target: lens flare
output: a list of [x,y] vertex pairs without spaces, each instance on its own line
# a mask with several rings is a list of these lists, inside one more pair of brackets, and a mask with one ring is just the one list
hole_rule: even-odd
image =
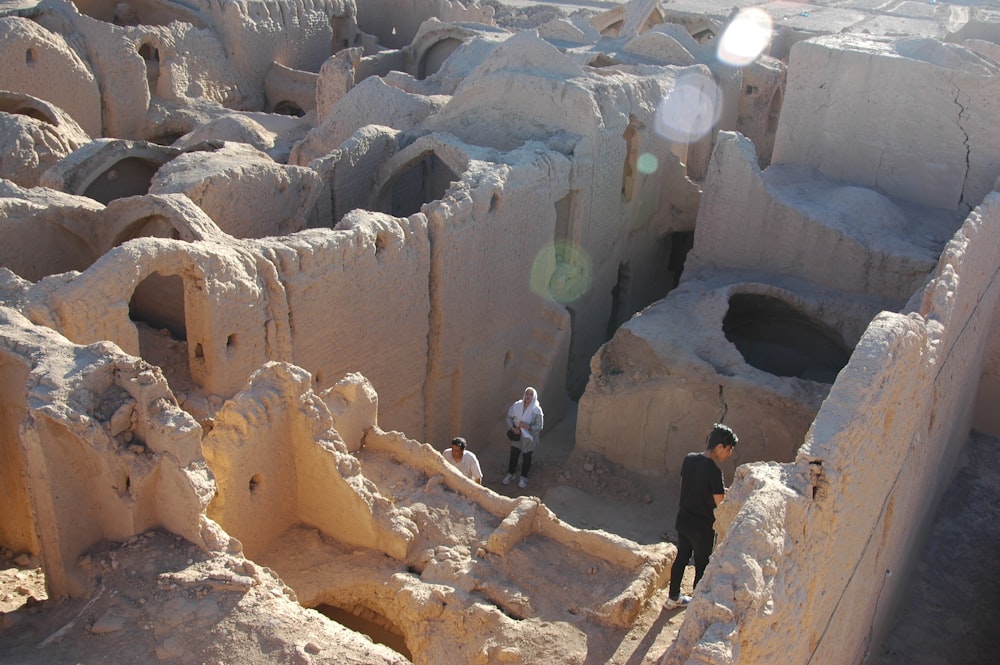
[[536,257],[531,272],[531,287],[533,292],[544,298],[549,298],[564,304],[577,300],[590,289],[592,278],[592,263],[590,257],[578,246],[570,242],[561,241],[543,248]]
[[648,153],[641,153],[637,160],[636,167],[638,172],[644,175],[649,175],[655,173],[658,167],[658,160],[655,155]]
[[773,21],[767,12],[759,8],[749,8],[740,11],[724,31],[718,43],[717,54],[719,61],[733,66],[740,67],[748,65],[758,58],[770,44],[773,28]]
[[711,131],[720,117],[722,104],[722,94],[712,77],[700,69],[691,69],[683,72],[678,78],[672,91],[659,104],[655,116],[654,127],[657,133],[671,141],[682,143],[688,143],[696,141]]

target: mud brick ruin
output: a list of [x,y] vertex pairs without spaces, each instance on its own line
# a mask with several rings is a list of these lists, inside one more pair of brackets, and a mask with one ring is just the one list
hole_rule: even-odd
[[[648,1],[540,8],[460,0],[0,0],[0,548],[39,563],[49,599],[83,608],[56,638],[22,645],[14,610],[0,625],[20,663],[83,647],[113,655],[131,640],[170,662],[259,662],[212,654],[236,634],[266,630],[167,622],[148,596],[101,618],[84,614],[119,571],[111,550],[184,551],[189,568],[145,571],[164,587],[189,591],[183,616],[239,598],[299,623],[314,636],[268,662],[616,663],[614,646],[663,595],[675,547],[572,526],[534,496],[506,496],[465,479],[438,451],[460,432],[500,442],[505,408],[528,385],[539,387],[550,429],[577,403],[575,449],[672,483],[684,454],[718,420],[740,432],[739,463],[725,469],[734,482],[718,513],[719,546],[677,633],[643,663],[859,663],[883,632],[913,552],[971,431],[1000,437],[1000,9],[987,3]],[[380,625],[398,636],[395,652],[318,615],[315,608],[333,608]]]

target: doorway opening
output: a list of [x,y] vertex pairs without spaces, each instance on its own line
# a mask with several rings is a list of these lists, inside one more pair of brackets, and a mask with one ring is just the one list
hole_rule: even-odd
[[387,618],[365,607],[357,607],[350,611],[331,605],[320,605],[315,609],[329,618],[346,627],[369,636],[374,642],[382,644],[392,649],[412,662],[413,658],[405,643],[405,638],[400,630]]

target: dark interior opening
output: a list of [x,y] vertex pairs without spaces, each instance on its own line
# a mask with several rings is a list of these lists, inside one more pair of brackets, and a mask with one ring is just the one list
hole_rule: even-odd
[[434,152],[429,152],[416,160],[392,178],[388,185],[388,200],[383,202],[383,212],[399,217],[405,217],[419,212],[424,204],[443,198],[451,183],[460,179]]
[[627,305],[629,292],[632,278],[629,261],[619,262],[617,281],[611,292],[612,304],[606,331],[606,341],[610,340],[619,327],[628,320],[629,316]]
[[26,105],[11,109],[0,108],[0,110],[13,114],[23,115],[46,123],[54,126],[58,124],[54,120],[54,119],[40,109]]
[[112,245],[116,247],[132,239],[143,237],[167,238],[177,240],[181,237],[179,232],[174,226],[171,220],[161,215],[150,215],[132,222],[115,237]]
[[407,647],[402,632],[385,617],[373,611],[363,607],[355,608],[354,612],[330,605],[320,605],[315,609],[329,618],[352,630],[362,633],[370,637],[374,642],[382,644],[392,649],[412,662],[413,658]]
[[846,364],[851,354],[841,335],[833,328],[800,312],[786,302],[770,296],[751,294],[737,294],[729,300],[729,309],[722,325],[726,338],[736,346],[749,365],[777,376],[794,377],[825,383],[833,383],[838,373]]
[[106,205],[115,199],[133,196],[144,195],[148,193],[152,179],[160,165],[152,161],[135,157],[128,157],[121,160],[99,175],[87,188],[82,194]]
[[296,103],[287,99],[276,104],[273,110],[274,113],[293,117],[302,117],[305,115],[305,111]]
[[164,276],[157,272],[153,272],[137,286],[129,303],[129,316],[132,321],[144,323],[156,330],[167,329],[174,340],[186,341],[186,325],[184,307],[184,286],[182,278],[176,275]]
[[694,241],[694,231],[689,232],[675,232],[670,234],[669,239],[669,255],[667,263],[668,270],[672,284],[672,288],[676,288],[679,284],[683,271],[684,265],[687,255],[693,247]]
[[[140,356],[149,363],[160,367],[172,390],[187,392],[198,388],[191,374],[189,365],[185,308],[184,281],[179,275],[165,276],[154,271],[137,286],[129,303],[129,316],[137,329]],[[195,355],[199,355],[202,346],[197,343]]]

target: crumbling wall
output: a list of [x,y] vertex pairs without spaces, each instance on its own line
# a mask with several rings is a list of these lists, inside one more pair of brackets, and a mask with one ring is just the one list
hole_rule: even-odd
[[784,99],[787,74],[787,66],[779,60],[765,56],[758,59],[741,70],[742,76],[743,90],[738,103],[739,110],[736,129],[751,140],[755,146],[759,164],[764,169],[770,162]]
[[0,181],[0,229],[5,240],[0,247],[0,264],[27,280],[37,281],[46,276],[71,270],[84,270],[101,255],[101,249],[95,241],[103,207],[93,200],[42,188],[23,189],[7,181]]
[[689,609],[676,641],[660,662],[674,664],[711,659],[713,663],[787,662],[860,663],[885,625],[891,602],[906,582],[905,572],[918,534],[947,482],[972,423],[978,382],[1000,292],[1000,246],[990,240],[1000,231],[1000,195],[993,193],[969,217],[945,249],[932,282],[910,302],[912,311],[896,314],[887,312],[875,317],[822,407],[794,465],[752,465],[744,467],[718,512],[721,543]]
[[724,333],[724,322],[732,298],[748,295],[763,296],[781,300],[816,324],[832,326],[842,335],[846,349],[851,349],[875,311],[872,303],[850,298],[832,290],[762,272],[746,273],[716,270],[705,274],[687,275],[679,287],[619,328],[592,360],[590,381],[579,403],[576,433],[576,451],[593,451],[638,472],[667,475],[675,479],[685,454],[702,450],[713,422],[725,422],[736,430],[741,442],[732,460],[722,467],[729,478],[737,464],[757,460],[792,461],[830,386],[815,377],[778,376],[750,365]]
[[[423,126],[454,134],[467,143],[509,152],[531,141],[544,142],[551,150],[572,156],[569,190],[557,200],[551,272],[545,275],[547,294],[572,312],[572,332],[567,387],[574,396],[582,392],[588,359],[608,337],[608,331],[649,300],[648,291],[640,304],[622,275],[647,276],[655,283],[667,251],[665,236],[673,225],[690,224],[691,189],[679,161],[670,158],[669,145],[653,132],[655,106],[676,81],[677,71],[659,68],[642,77],[620,73],[609,80],[589,72],[530,31],[516,34],[486,53],[483,62],[467,76],[446,106]],[[638,158],[647,151],[660,169],[643,173],[637,167]]]
[[[205,455],[219,487],[207,514],[241,542],[249,557],[256,557],[287,529],[300,524],[313,526],[347,544],[387,552],[399,558],[406,554],[407,532],[393,526],[387,517],[389,505],[362,475],[356,459],[350,456],[325,400],[344,405],[339,414],[347,421],[371,418],[371,423],[356,422],[350,433],[359,436],[375,425],[376,397],[369,382],[357,375],[344,379],[326,397],[312,391],[312,377],[298,367],[281,363],[270,363],[250,377],[247,388],[230,399],[216,415],[213,429],[205,438]],[[353,440],[356,449],[361,440]]]
[[184,193],[200,207],[227,233],[238,238],[259,238],[290,233],[326,223],[330,216],[328,194],[318,174],[310,169],[276,164],[269,156],[247,145],[231,143],[218,150],[189,152],[170,161],[158,170],[150,187],[150,194]]
[[352,42],[356,29],[354,22],[356,8],[353,0],[297,0],[291,3],[260,3],[243,0],[228,2],[217,0],[204,0],[204,11],[208,15],[237,75],[243,99],[242,109],[264,109],[266,104],[264,82],[274,61],[283,66],[308,72],[318,72],[324,61],[342,46],[344,34]]
[[13,310],[1,309],[0,363],[7,378],[24,379],[5,388],[3,478],[13,483],[9,492],[11,515],[3,518],[2,538],[15,538],[18,545],[41,552],[49,596],[82,595],[91,591],[77,560],[80,554],[101,539],[123,540],[152,528],[164,527],[205,548],[226,547],[226,540],[204,516],[204,509],[216,488],[201,459],[201,429],[191,417],[178,408],[160,371],[104,342],[85,347],[74,346],[52,330],[35,326]]
[[315,128],[310,131],[303,141],[296,144],[289,158],[289,163],[304,165],[333,151],[358,131],[368,125],[384,125],[399,131],[411,131],[416,129],[428,116],[442,107],[447,98],[411,94],[389,85],[380,77],[369,77],[350,89],[329,112],[323,115]]
[[481,23],[491,25],[494,12],[492,7],[482,6],[475,2],[462,2],[455,0],[365,0],[358,3],[357,12],[358,25],[360,29],[377,37],[379,44],[389,48],[401,48],[412,41],[422,23],[429,19],[434,18],[450,22]]
[[43,100],[29,95],[10,92],[0,92],[0,176],[24,187],[32,187],[38,185],[42,173],[72,152],[91,140],[82,129],[64,110]]
[[[174,331],[186,361],[185,374],[206,393],[227,396],[234,394],[245,382],[247,375],[268,359],[287,357],[290,352],[287,311],[280,288],[275,289],[267,264],[237,247],[207,242],[192,243],[160,238],[138,238],[108,252],[84,272],[55,275],[35,285],[23,284],[20,297],[32,304],[27,309],[33,322],[53,328],[72,341],[83,344],[109,339],[130,354],[140,355],[140,336],[135,322],[130,317],[130,303],[139,285],[150,276],[179,277],[183,285],[180,303],[165,299],[164,305],[178,306],[183,313],[184,331]],[[258,276],[258,263],[263,266]]]

